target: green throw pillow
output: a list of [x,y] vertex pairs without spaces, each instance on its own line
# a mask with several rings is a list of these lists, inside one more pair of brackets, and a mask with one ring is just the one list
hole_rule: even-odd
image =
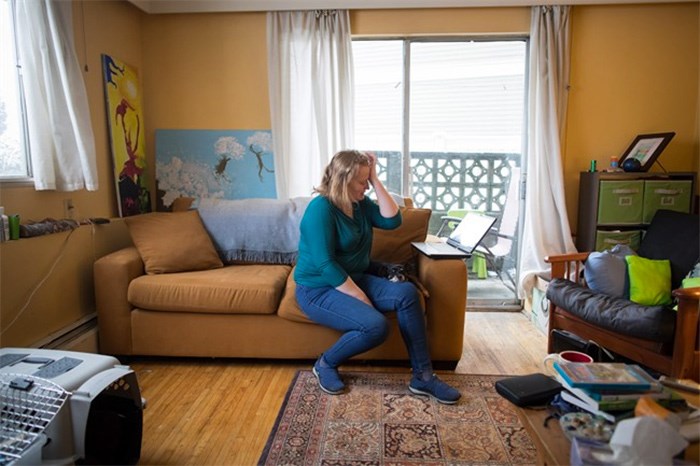
[[656,260],[648,259],[638,256],[631,255],[625,257],[628,266],[628,270],[630,281],[630,300],[639,304],[646,305],[666,305],[672,303],[671,286],[671,269],[669,260]]
[[687,288],[700,287],[700,277],[691,277],[689,278],[684,278],[682,282],[682,288]]
[[[693,274],[693,273],[692,270],[688,277],[687,277],[682,280],[681,288],[689,288],[700,287],[700,276],[694,277],[696,276],[689,276]],[[677,311],[679,305],[675,305],[673,309]],[[696,265],[696,268],[698,268],[698,265]]]

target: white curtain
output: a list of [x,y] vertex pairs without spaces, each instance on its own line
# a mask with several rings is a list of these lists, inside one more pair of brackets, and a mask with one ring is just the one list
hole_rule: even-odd
[[527,187],[523,228],[520,266],[520,297],[529,294],[538,274],[547,276],[550,268],[544,261],[544,256],[575,252],[567,215],[561,155],[561,139],[566,113],[570,52],[570,6],[537,6],[532,8],[530,46],[529,81],[529,127],[526,169]]
[[58,0],[17,0],[17,30],[19,54],[25,90],[31,159],[34,182],[37,190],[72,191],[82,189],[93,191],[98,189],[95,148],[86,91],[74,47],[72,17],[72,3]]
[[269,91],[276,179],[277,196],[281,199],[310,195],[314,186],[319,184],[323,169],[336,151],[352,147],[353,129],[353,86],[352,53],[349,15],[346,10],[319,10],[299,12],[267,12],[267,28],[269,75]]

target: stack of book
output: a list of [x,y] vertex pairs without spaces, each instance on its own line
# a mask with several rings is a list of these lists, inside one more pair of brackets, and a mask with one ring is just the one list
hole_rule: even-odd
[[636,404],[640,397],[645,396],[650,397],[666,408],[683,407],[686,402],[681,396],[652,377],[638,365],[621,363],[564,363],[554,363],[557,379],[564,386],[561,395],[563,400],[593,414],[615,423],[622,419],[632,416]]

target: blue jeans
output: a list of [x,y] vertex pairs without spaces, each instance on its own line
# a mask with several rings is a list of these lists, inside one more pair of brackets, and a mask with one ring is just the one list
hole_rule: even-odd
[[297,302],[306,315],[317,323],[344,333],[323,355],[324,360],[332,367],[337,367],[352,357],[377,346],[387,339],[389,328],[386,313],[396,311],[401,334],[406,346],[414,374],[432,373],[432,365],[429,353],[424,316],[416,287],[411,282],[393,282],[384,278],[365,274],[355,282],[363,290],[375,307],[370,306],[359,300],[343,293],[330,286],[313,288],[297,284],[296,291]]

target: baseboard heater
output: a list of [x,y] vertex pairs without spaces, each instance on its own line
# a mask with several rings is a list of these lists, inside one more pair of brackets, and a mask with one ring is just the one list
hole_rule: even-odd
[[140,458],[144,407],[135,373],[127,366],[121,365],[115,357],[88,353],[28,348],[0,348],[0,466],[14,464],[136,464]]

